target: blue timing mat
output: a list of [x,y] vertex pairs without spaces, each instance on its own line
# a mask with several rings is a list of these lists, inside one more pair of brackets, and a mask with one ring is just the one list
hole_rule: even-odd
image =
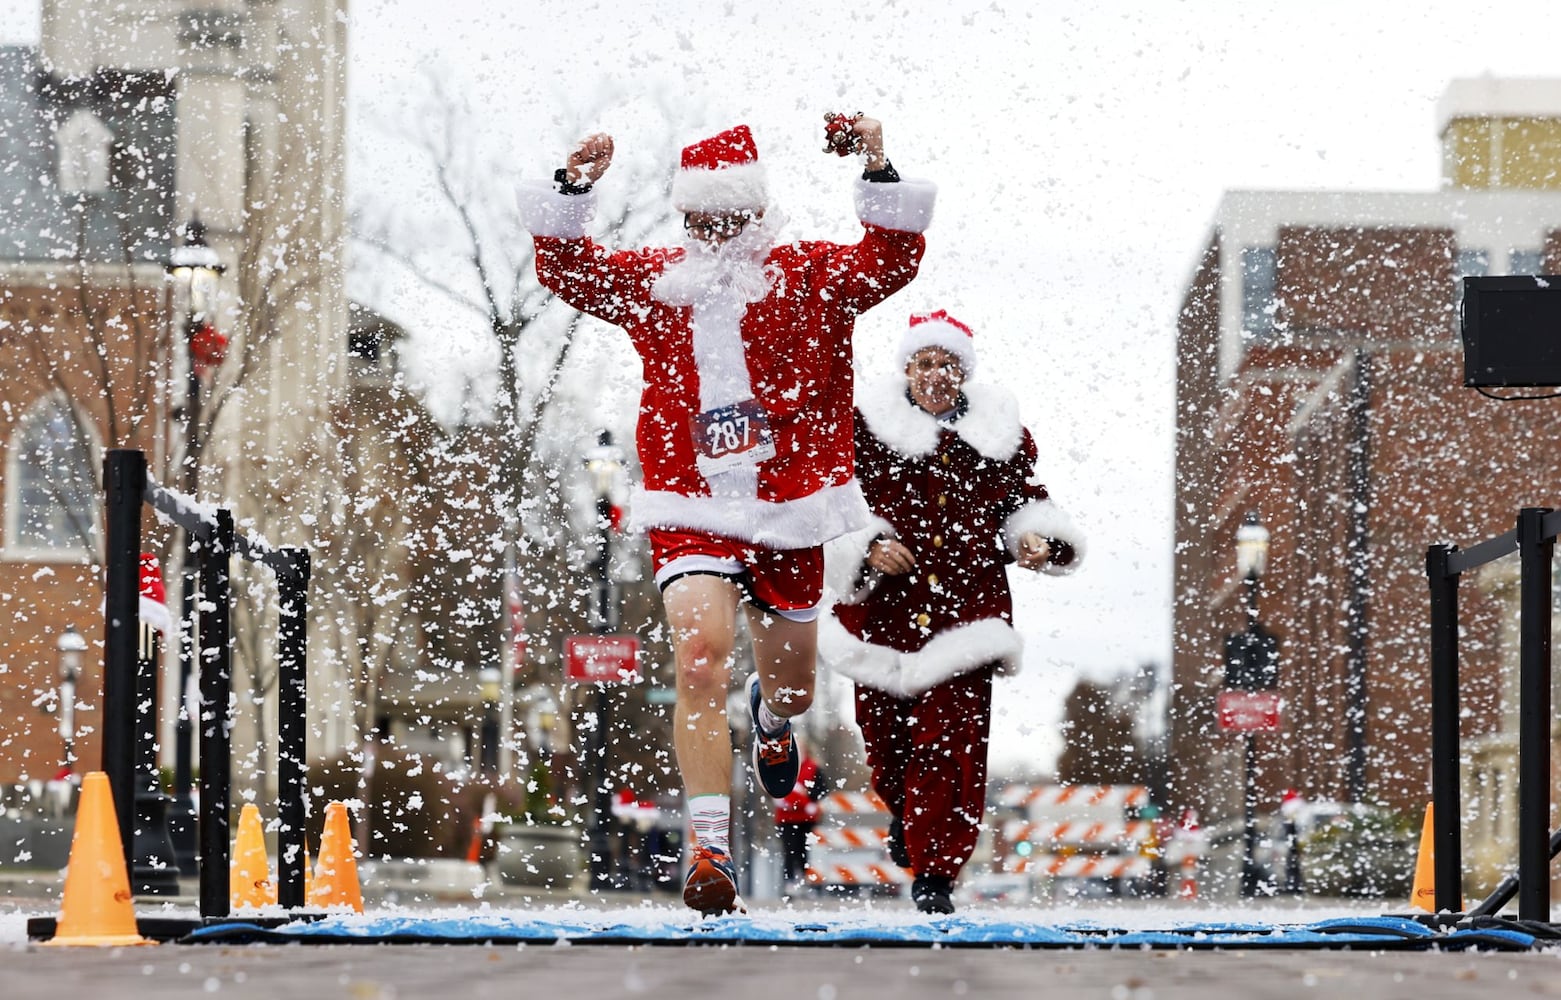
[[362,943],[529,944],[692,945],[781,945],[804,946],[1231,949],[1237,948],[1414,950],[1481,948],[1524,951],[1536,945],[1536,935],[1500,928],[1440,932],[1404,917],[1350,917],[1299,925],[1271,925],[1240,923],[1194,923],[1158,930],[1134,930],[1080,923],[1049,925],[990,914],[921,918],[903,914],[822,914],[766,913],[702,919],[666,908],[623,911],[558,910],[539,915],[497,914],[452,918],[415,915],[344,915],[290,922],[270,929],[238,920],[198,928],[182,940],[188,943]]

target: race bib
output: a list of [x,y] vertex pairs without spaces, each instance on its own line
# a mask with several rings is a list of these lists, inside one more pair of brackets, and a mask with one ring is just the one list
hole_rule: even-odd
[[705,411],[691,417],[691,429],[698,457],[698,466],[703,475],[738,467],[755,465],[776,455],[773,436],[764,410],[756,400],[751,398],[738,403]]

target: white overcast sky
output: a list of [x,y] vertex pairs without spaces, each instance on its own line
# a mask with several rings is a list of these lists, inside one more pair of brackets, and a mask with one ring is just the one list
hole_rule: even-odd
[[[688,141],[742,120],[753,127],[775,191],[800,236],[850,237],[849,166],[819,152],[823,110],[865,110],[884,121],[889,154],[903,174],[935,179],[942,189],[922,276],[858,325],[862,367],[880,371],[910,312],[944,307],[975,327],[984,376],[1012,388],[1041,447],[1045,483],[1090,535],[1089,560],[1078,575],[1021,586],[1018,624],[1029,640],[1026,675],[999,688],[995,748],[999,761],[1051,756],[1057,744],[1048,727],[1076,670],[1098,676],[1169,655],[1172,475],[1173,328],[1180,298],[1222,192],[1228,188],[1426,190],[1439,184],[1435,103],[1452,77],[1553,75],[1561,6],[1535,2],[1065,3],[867,0],[851,3],[664,0],[494,3],[490,0],[356,0],[352,5],[353,183],[395,161],[377,158],[365,113],[391,118],[416,92],[426,68],[450,72],[488,117],[492,143],[509,143],[521,172],[542,177],[562,158],[557,132],[573,127],[559,95],[606,81],[628,95],[647,85],[675,85],[705,110]],[[0,41],[36,42],[38,18],[33,0],[0,0]],[[423,336],[410,354],[431,371],[458,372],[464,363],[445,338]],[[594,126],[633,138],[629,97]],[[395,316],[417,331],[425,317]]]

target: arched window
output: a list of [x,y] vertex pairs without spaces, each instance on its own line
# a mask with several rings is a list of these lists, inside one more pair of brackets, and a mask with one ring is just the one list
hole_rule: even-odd
[[58,163],[58,183],[61,190],[69,194],[84,195],[99,195],[109,189],[113,134],[105,124],[89,111],[77,109],[58,128],[56,136]]
[[68,399],[57,393],[43,397],[29,409],[18,425],[10,444],[6,484],[5,532],[7,555],[12,558],[86,558],[96,551],[100,504],[93,462],[100,448],[90,424],[74,412]]

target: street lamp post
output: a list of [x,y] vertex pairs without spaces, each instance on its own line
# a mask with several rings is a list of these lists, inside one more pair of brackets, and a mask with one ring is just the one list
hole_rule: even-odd
[[[585,454],[585,467],[590,478],[595,499],[595,521],[599,536],[598,551],[593,566],[596,573],[596,586],[592,612],[593,631],[601,635],[612,634],[619,626],[619,611],[615,585],[611,577],[611,556],[613,524],[613,495],[623,468],[623,454],[613,443],[611,431],[602,430],[597,445]],[[607,683],[597,682],[592,774],[591,817],[588,839],[592,888],[620,888],[623,884],[612,866],[609,834],[611,802],[607,784],[607,756],[610,706]]]
[[74,715],[76,699],[76,693],[82,655],[88,648],[84,638],[72,623],[59,635],[56,642],[59,658],[59,731],[62,741],[62,762],[61,773],[67,775],[74,773],[75,755],[74,745],[75,729]]
[[478,770],[485,778],[499,774],[499,745],[500,741],[499,704],[502,673],[497,667],[482,667],[478,673],[479,688],[483,711],[479,740],[479,751]]
[[[209,324],[209,317],[216,298],[217,283],[224,268],[214,249],[206,243],[204,225],[196,217],[186,226],[183,245],[172,248],[166,269],[185,302],[184,333],[186,352],[186,389],[182,415],[184,436],[183,485],[188,496],[196,497],[199,486],[199,460],[200,368],[197,362],[198,337]],[[194,722],[191,685],[195,672],[197,564],[194,538],[185,530],[181,566],[178,708],[174,739],[174,792],[169,827],[176,863],[181,874],[196,874],[197,817],[192,796],[193,775],[192,756]]]
[[[1250,675],[1250,668],[1257,662],[1255,652],[1263,646],[1258,604],[1260,580],[1265,571],[1269,544],[1269,533],[1255,513],[1249,513],[1236,534],[1236,557],[1238,573],[1244,580],[1247,593],[1246,658],[1249,674],[1244,680],[1248,686],[1254,686],[1259,679]],[[1252,897],[1259,894],[1260,881],[1255,859],[1258,836],[1256,821],[1256,788],[1254,734],[1250,731],[1243,733],[1245,783],[1243,801],[1244,828],[1241,889],[1243,896]]]

